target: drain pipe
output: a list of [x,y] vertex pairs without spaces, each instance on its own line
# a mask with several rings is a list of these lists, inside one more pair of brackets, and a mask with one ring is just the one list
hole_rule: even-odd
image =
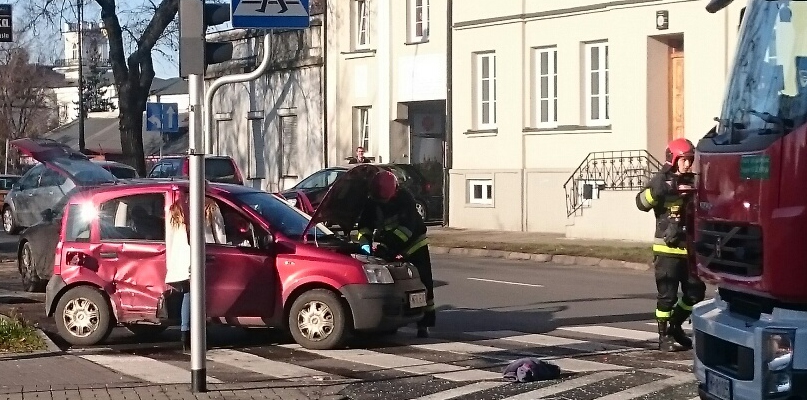
[[447,44],[446,49],[446,110],[445,133],[443,187],[443,226],[449,226],[450,172],[452,165],[453,139],[453,122],[452,113],[453,104],[452,81],[453,31],[453,0],[447,0],[447,15],[446,40]]
[[268,68],[271,55],[271,43],[272,31],[265,35],[263,43],[263,56],[261,62],[256,69],[248,73],[221,76],[213,82],[206,92],[204,106],[204,129],[206,154],[213,154],[212,143],[212,127],[213,123],[212,106],[212,102],[215,92],[225,84],[246,82],[255,80],[266,72]]
[[321,98],[323,106],[323,156],[324,168],[329,168],[329,145],[328,128],[329,124],[328,117],[328,42],[329,37],[328,32],[328,23],[329,1],[325,1],[325,4],[323,12],[322,44],[323,50],[323,62],[321,82],[322,97]]

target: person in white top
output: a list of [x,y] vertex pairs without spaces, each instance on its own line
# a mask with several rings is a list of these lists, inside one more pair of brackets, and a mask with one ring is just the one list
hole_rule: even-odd
[[190,253],[189,236],[187,228],[184,207],[182,200],[177,200],[169,207],[169,227],[166,237],[167,252],[166,257],[166,277],[165,282],[173,287],[183,294],[181,309],[181,341],[185,350],[189,347],[190,337],[190,297],[189,293],[190,267]]

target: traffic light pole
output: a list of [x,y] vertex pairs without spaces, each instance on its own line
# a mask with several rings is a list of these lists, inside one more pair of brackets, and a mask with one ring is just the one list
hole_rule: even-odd
[[214,81],[207,90],[204,101],[205,115],[205,137],[206,153],[213,154],[213,129],[212,100],[217,90],[225,84],[246,82],[255,80],[262,76],[268,68],[271,57],[271,43],[272,33],[271,31],[264,36],[263,45],[263,55],[260,63],[255,70],[247,73],[221,76]]
[[205,248],[203,207],[205,194],[204,147],[202,125],[202,97],[204,90],[204,76],[199,74],[188,75],[190,104],[189,149],[189,177],[190,181],[189,194],[189,222],[191,257],[190,291],[191,301],[191,384],[193,392],[206,392],[206,326],[205,291]]

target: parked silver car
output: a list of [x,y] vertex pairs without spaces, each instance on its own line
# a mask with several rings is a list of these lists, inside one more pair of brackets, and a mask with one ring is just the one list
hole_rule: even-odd
[[[3,229],[10,234],[15,234],[24,228],[32,226],[42,220],[42,212],[56,205],[65,195],[78,186],[96,185],[116,182],[117,178],[107,170],[102,168],[87,168],[87,163],[93,163],[86,156],[68,147],[57,142],[44,139],[19,139],[11,142],[12,146],[19,141],[35,142],[35,145],[26,145],[27,148],[34,148],[36,153],[58,152],[62,156],[52,157],[52,161],[35,165],[16,183],[5,197],[3,208]],[[50,163],[58,168],[47,168]]]

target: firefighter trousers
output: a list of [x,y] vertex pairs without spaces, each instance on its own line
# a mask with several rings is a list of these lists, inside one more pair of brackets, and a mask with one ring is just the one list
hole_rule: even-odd
[[[680,325],[689,317],[693,306],[704,299],[706,288],[705,283],[697,277],[689,273],[687,258],[657,255],[654,258],[655,278],[658,292],[656,318],[664,321],[668,320],[675,325]],[[678,296],[679,285],[683,294],[679,300]]]
[[418,323],[418,327],[431,327],[435,326],[436,318],[436,313],[434,303],[434,285],[428,245],[426,245],[417,250],[405,260],[415,265],[422,282],[426,288],[427,306],[424,316]]

